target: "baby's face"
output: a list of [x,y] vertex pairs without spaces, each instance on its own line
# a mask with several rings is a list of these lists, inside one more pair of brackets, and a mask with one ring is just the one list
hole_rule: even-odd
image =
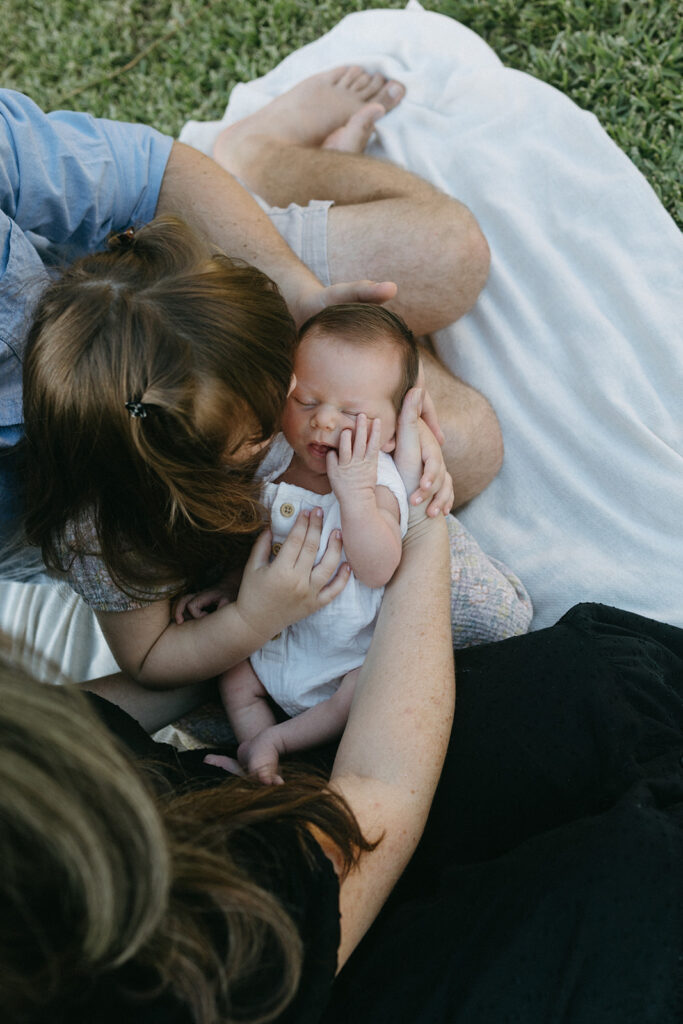
[[295,356],[295,385],[287,400],[282,422],[283,433],[294,450],[308,468],[326,474],[326,454],[331,449],[338,450],[342,430],[351,429],[354,436],[358,413],[365,413],[369,420],[381,419],[380,447],[384,451],[391,451],[395,448],[396,413],[392,397],[399,388],[403,370],[400,352],[389,340],[385,345],[381,341],[366,348],[345,342],[342,336],[313,331],[301,341]]

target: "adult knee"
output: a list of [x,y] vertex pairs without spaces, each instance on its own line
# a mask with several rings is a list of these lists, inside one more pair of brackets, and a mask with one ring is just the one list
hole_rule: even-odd
[[469,209],[460,203],[451,199],[444,211],[444,223],[442,232],[443,248],[440,252],[440,258],[449,269],[452,281],[455,285],[450,296],[451,308],[448,312],[449,318],[448,322],[453,322],[472,308],[486,283],[490,267],[490,247],[475,217]]

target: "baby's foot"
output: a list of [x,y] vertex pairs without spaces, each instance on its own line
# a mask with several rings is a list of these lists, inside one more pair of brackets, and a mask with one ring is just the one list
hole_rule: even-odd
[[[213,157],[230,172],[239,173],[239,147],[254,136],[266,136],[284,143],[312,147],[322,146],[332,135],[345,127],[365,107],[372,107],[372,111],[365,115],[373,120],[397,106],[405,93],[405,88],[397,81],[387,79],[379,73],[371,74],[356,66],[343,66],[311,76],[273,100],[258,111],[221,131],[214,147]],[[348,137],[359,135],[360,125],[355,124]],[[332,144],[329,148],[346,148],[348,143]]]
[[283,780],[278,771],[280,751],[273,738],[270,729],[266,729],[250,740],[241,743],[237,752],[237,757],[240,764],[250,776],[265,784],[283,784]]

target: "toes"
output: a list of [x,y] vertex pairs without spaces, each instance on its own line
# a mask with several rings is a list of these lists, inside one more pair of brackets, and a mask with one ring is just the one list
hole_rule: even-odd
[[355,80],[352,87],[358,93],[364,94],[365,90],[370,82],[372,76],[364,70]]
[[350,69],[346,64],[342,66],[339,66],[328,71],[320,73],[320,78],[328,77],[332,85],[338,85]]
[[378,72],[371,75],[368,74],[367,79],[362,89],[362,96],[364,100],[369,100],[375,98],[387,82],[386,77]]
[[344,72],[336,82],[337,85],[350,89],[354,89],[358,78],[367,74],[361,66],[353,65],[345,68]]
[[347,123],[328,137],[323,144],[323,148],[345,152],[358,153],[363,152],[374,130],[375,122],[386,113],[385,109],[381,104],[374,102],[365,105],[349,118]]
[[400,82],[392,79],[387,82],[373,98],[377,102],[381,103],[385,110],[389,111],[398,105],[405,95],[406,89]]
[[359,129],[364,128],[368,133],[372,132],[375,122],[385,114],[385,108],[377,102],[373,102],[365,105],[350,118],[348,124],[357,126]]

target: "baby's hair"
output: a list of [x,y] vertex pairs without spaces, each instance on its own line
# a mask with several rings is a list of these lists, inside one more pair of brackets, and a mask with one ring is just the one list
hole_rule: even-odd
[[100,553],[116,582],[130,593],[153,594],[160,586],[197,584],[208,565],[236,564],[263,519],[252,466],[229,462],[243,445],[266,440],[276,431],[291,379],[296,328],[277,286],[258,269],[213,251],[180,220],[164,216],[137,231],[114,235],[110,251],[90,255],[72,266],[43,294],[29,335],[24,370],[24,413],[27,454],[27,534],[52,568],[64,568],[72,523],[87,518],[95,525]]
[[300,329],[297,344],[312,332],[343,336],[343,341],[362,346],[369,346],[381,341],[393,343],[401,352],[403,371],[399,385],[392,397],[396,411],[399,412],[407,391],[415,385],[419,370],[419,352],[413,333],[399,315],[381,306],[362,303],[345,303],[327,307],[307,320]]

